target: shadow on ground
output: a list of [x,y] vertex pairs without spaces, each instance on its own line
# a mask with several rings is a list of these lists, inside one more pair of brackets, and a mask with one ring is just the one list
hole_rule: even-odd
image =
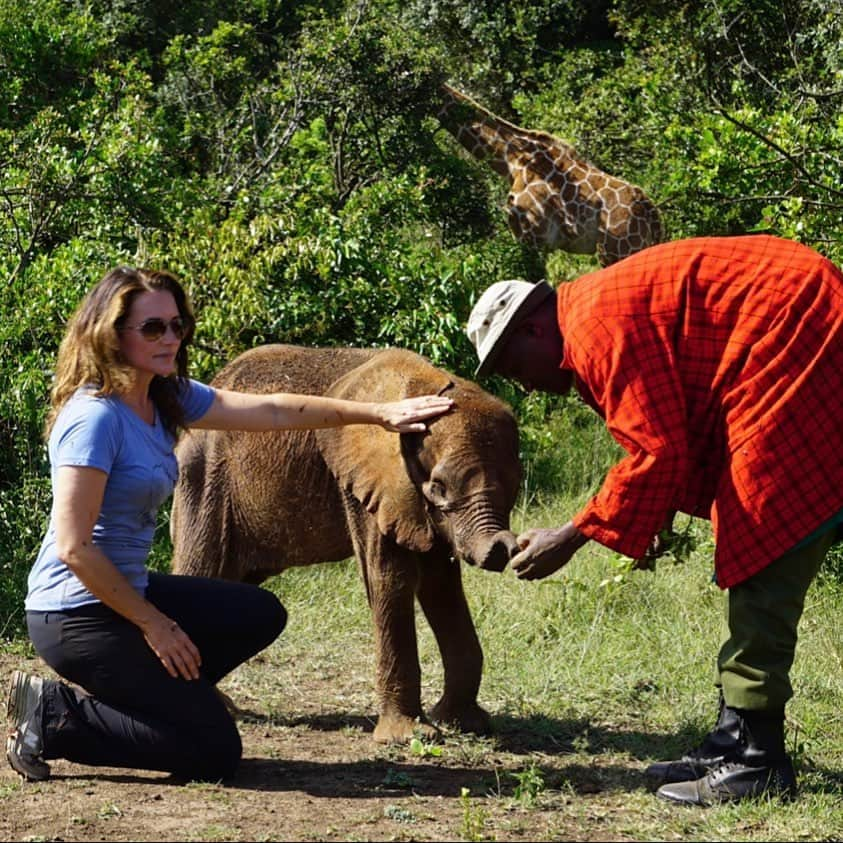
[[[703,737],[698,730],[689,729],[678,735],[638,731],[611,730],[584,719],[559,719],[542,716],[524,717],[500,716],[493,718],[494,735],[482,738],[449,731],[443,732],[443,755],[407,760],[405,748],[396,749],[396,757],[383,757],[325,761],[245,756],[235,777],[224,783],[227,788],[246,791],[301,792],[320,798],[370,799],[374,798],[459,797],[465,787],[474,795],[517,798],[518,790],[530,776],[544,788],[581,795],[623,793],[653,790],[643,771],[653,759],[676,757]],[[239,715],[244,724],[302,729],[318,742],[318,735],[352,730],[366,736],[372,733],[376,717],[335,713],[282,717],[241,710]],[[806,764],[801,776],[803,793],[843,793],[843,773]],[[117,783],[148,782],[153,777],[158,784],[184,786],[184,780],[160,774],[116,774],[103,772],[96,778]],[[75,776],[57,776],[71,781]]]

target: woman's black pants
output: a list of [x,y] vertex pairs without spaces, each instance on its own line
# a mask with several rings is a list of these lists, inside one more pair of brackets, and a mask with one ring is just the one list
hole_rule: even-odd
[[101,603],[62,612],[27,612],[28,632],[38,653],[59,675],[81,687],[87,694],[60,682],[44,681],[42,728],[45,760],[60,758],[89,765],[166,771],[188,779],[217,780],[233,776],[243,751],[236,725],[215,688],[217,681],[271,643],[284,629],[287,611],[272,593],[257,586],[205,578],[151,573],[146,598],[179,625],[201,652],[200,679],[172,678],[146,642],[139,628]]

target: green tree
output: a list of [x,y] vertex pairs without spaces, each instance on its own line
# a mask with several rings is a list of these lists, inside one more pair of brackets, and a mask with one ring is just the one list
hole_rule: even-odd
[[[766,230],[802,240],[843,263],[843,196],[839,182],[843,127],[843,0],[600,0],[425,2],[421,0],[186,0],[177,7],[162,0],[0,0],[0,575],[0,635],[20,629],[22,591],[48,512],[47,466],[41,432],[56,347],[66,320],[87,288],[112,265],[124,262],[167,267],[185,279],[200,315],[193,372],[206,379],[243,349],[262,342],[408,346],[460,374],[471,376],[473,357],[462,324],[478,291],[499,277],[564,279],[594,268],[594,260],[560,253],[543,256],[513,241],[501,211],[505,182],[458,147],[436,120],[439,83],[451,80],[515,123],[556,133],[604,169],[642,186],[664,211],[669,237]],[[496,386],[518,409],[534,489],[580,490],[596,481],[574,460],[562,460],[548,449],[548,431],[611,460],[611,446],[590,427],[590,415],[574,402],[528,398],[503,382]]]

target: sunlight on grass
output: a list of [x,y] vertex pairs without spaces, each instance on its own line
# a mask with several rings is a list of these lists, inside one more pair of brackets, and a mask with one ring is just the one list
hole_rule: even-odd
[[[463,567],[464,586],[486,658],[479,701],[491,712],[498,734],[526,734],[538,753],[529,781],[531,811],[554,806],[550,828],[563,837],[566,822],[585,809],[575,790],[593,787],[622,795],[623,807],[607,808],[606,830],[640,839],[836,839],[843,831],[840,808],[843,761],[843,679],[840,624],[843,588],[832,580],[815,584],[809,594],[793,676],[796,695],[788,708],[788,745],[800,774],[802,797],[791,806],[769,801],[694,812],[666,805],[642,788],[641,771],[651,761],[680,754],[698,741],[716,718],[714,666],[720,640],[724,595],[713,583],[709,524],[693,522],[698,547],[682,565],[660,559],[655,572],[628,571],[614,553],[592,542],[561,571],[541,582],[521,582],[508,570],[499,574]],[[337,678],[337,698],[321,702],[352,712],[375,713],[373,637],[369,612],[356,563],[349,561],[286,572],[271,582],[290,611],[290,626],[268,655],[280,667],[279,688],[258,690],[288,707],[296,705],[296,683],[305,688],[307,674]],[[441,692],[443,677],[436,642],[420,611],[416,612],[425,707],[432,707]],[[564,523],[582,502],[558,497],[553,503],[515,514],[514,530]],[[485,764],[497,740],[449,736],[441,760],[473,766]],[[562,769],[541,767],[542,751],[561,755]]]

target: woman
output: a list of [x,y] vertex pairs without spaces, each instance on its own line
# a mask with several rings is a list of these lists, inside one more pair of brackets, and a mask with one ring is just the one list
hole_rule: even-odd
[[26,604],[28,632],[39,655],[61,676],[85,690],[15,671],[9,685],[7,759],[26,780],[44,780],[51,774],[47,760],[61,758],[81,763],[166,771],[188,778],[219,780],[234,774],[242,752],[238,729],[214,687],[221,678],[269,644],[282,632],[286,621],[285,609],[271,592],[246,584],[151,573],[146,566],[159,506],[172,492],[178,473],[173,449],[180,432],[191,427],[240,430],[311,429],[354,424],[378,424],[396,433],[424,430],[426,421],[447,411],[453,403],[447,398],[429,395],[383,405],[290,394],[259,395],[218,390],[187,378],[187,351],[195,322],[184,290],[170,273],[122,267],[113,269],[90,291],[71,320],[59,351],[47,429],[54,501],[49,527],[30,577]]

